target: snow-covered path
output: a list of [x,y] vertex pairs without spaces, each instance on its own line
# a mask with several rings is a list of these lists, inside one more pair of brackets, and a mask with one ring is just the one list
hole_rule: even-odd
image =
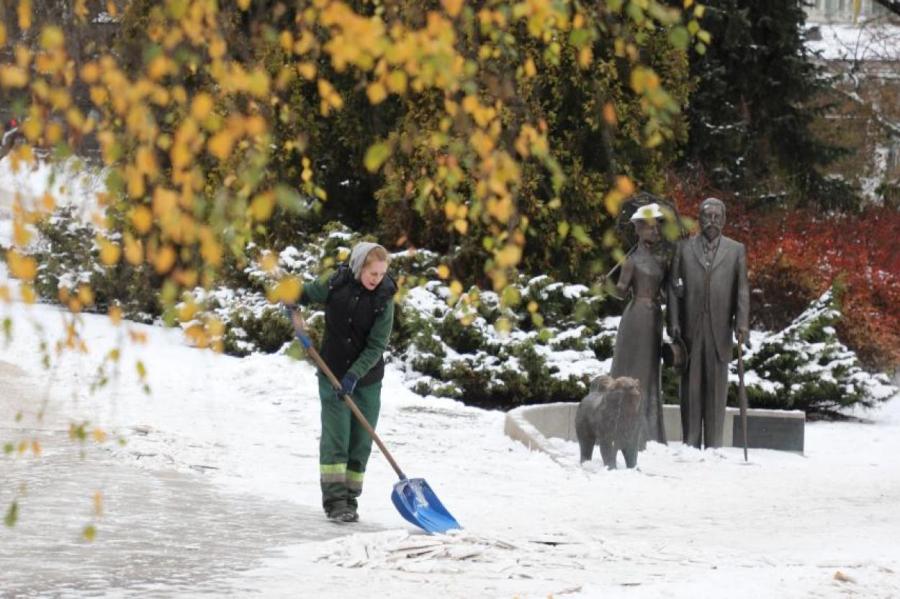
[[[682,597],[841,596],[892,597],[900,594],[900,400],[893,400],[869,423],[812,423],[807,426],[806,456],[759,450],[745,466],[740,450],[698,451],[678,445],[652,446],[639,458],[639,471],[605,471],[594,464],[581,469],[571,444],[572,463],[561,465],[504,437],[503,414],[469,408],[448,400],[418,397],[405,389],[395,369],[387,372],[379,431],[408,475],[425,477],[466,529],[463,534],[441,539],[425,537],[403,523],[388,499],[395,474],[375,450],[361,504],[362,526],[353,530],[326,524],[320,517],[316,457],[319,414],[312,367],[283,356],[253,356],[240,360],[186,348],[178,332],[127,324],[115,329],[104,318],[84,316],[89,356],[66,355],[49,376],[40,368],[39,336],[26,322],[38,322],[51,345],[62,332],[59,314],[49,306],[26,310],[17,305],[0,310],[12,310],[16,326],[14,341],[0,350],[0,361],[15,365],[40,395],[49,388],[46,415],[38,421],[33,401],[16,407],[5,389],[0,396],[0,443],[30,438],[28,430],[58,431],[85,420],[111,435],[111,441],[84,445],[88,459],[99,459],[105,473],[44,487],[41,468],[51,477],[53,459],[76,460],[81,446],[54,432],[36,432],[46,451],[0,457],[0,504],[5,509],[25,476],[36,477],[20,500],[20,524],[0,532],[0,578],[35,573],[35,546],[28,540],[29,518],[44,505],[57,505],[59,526],[40,534],[66,545],[88,520],[97,524],[97,538],[79,551],[115,553],[131,532],[150,535],[152,520],[168,522],[177,537],[208,539],[183,548],[209,558],[190,562],[185,580],[147,574],[135,590],[119,570],[95,570],[81,588],[116,596],[155,590],[160,594],[230,593],[239,595],[344,597],[350,592],[396,597],[495,597],[598,596]],[[129,331],[147,334],[147,344],[126,347],[118,380],[93,395],[88,390],[100,357]],[[216,506],[208,519],[154,508],[153,499],[182,484],[192,503]],[[260,522],[223,540],[217,531],[229,529],[215,511]],[[140,392],[134,360],[146,363],[151,395]],[[97,490],[106,498],[103,516],[92,520],[90,497]],[[151,561],[163,547],[150,542],[141,546]],[[136,481],[141,493],[122,490],[119,479]]]
[[[316,507],[233,492],[224,492],[201,474],[207,467],[201,464],[191,465],[195,472],[182,472],[175,469],[134,467],[133,460],[152,459],[156,455],[133,450],[127,460],[111,454],[109,448],[85,446],[84,451],[70,439],[68,424],[51,414],[42,419],[40,428],[24,427],[14,420],[19,408],[42,404],[34,379],[26,378],[24,371],[0,361],[0,389],[4,389],[0,407],[0,438],[39,439],[41,458],[8,460],[2,465],[3,485],[0,495],[4,512],[15,495],[20,508],[16,527],[0,531],[0,596],[24,597],[69,596],[126,591],[141,594],[145,592],[231,594],[237,590],[233,582],[235,572],[247,569],[282,545],[326,539],[352,532],[324,521]],[[85,542],[83,530],[94,525],[101,537],[93,544]],[[93,493],[103,492],[95,508]],[[140,426],[132,434],[150,434]],[[364,528],[375,532],[381,528],[368,524]]]

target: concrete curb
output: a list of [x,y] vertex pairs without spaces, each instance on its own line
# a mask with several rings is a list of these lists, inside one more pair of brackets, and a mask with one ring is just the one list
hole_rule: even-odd
[[[508,412],[505,417],[504,430],[505,434],[531,448],[547,454],[557,462],[571,461],[573,456],[565,455],[554,449],[548,439],[557,438],[577,443],[574,421],[578,403],[561,402],[519,407]],[[781,410],[749,409],[748,414],[748,447],[756,449],[773,449],[803,454],[804,442],[805,412],[798,410],[785,411]],[[726,413],[724,445],[732,447],[742,447],[740,412],[737,408],[727,408]],[[678,405],[665,405],[663,415],[668,441],[682,441],[680,410]]]
[[527,447],[547,454],[558,463],[562,463],[567,457],[570,461],[572,457],[560,453],[549,444],[547,438],[552,437],[578,441],[574,430],[574,417],[578,404],[574,403],[562,402],[520,407],[506,413],[504,431],[507,436],[522,443]]

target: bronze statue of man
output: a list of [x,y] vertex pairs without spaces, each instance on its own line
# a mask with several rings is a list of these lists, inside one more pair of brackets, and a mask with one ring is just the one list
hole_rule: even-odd
[[726,207],[720,199],[708,198],[701,203],[699,217],[701,233],[679,243],[674,254],[670,279],[668,310],[670,335],[673,339],[682,338],[687,350],[688,362],[682,373],[680,392],[683,439],[685,444],[699,447],[718,447],[722,445],[728,385],[728,365],[732,357],[733,335],[743,344],[748,338],[749,324],[749,293],[746,252],[743,244],[722,235],[726,219]]

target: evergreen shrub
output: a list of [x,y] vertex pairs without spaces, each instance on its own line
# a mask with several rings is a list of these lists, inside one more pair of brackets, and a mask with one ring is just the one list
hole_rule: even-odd
[[66,205],[36,225],[40,236],[29,252],[38,262],[38,271],[35,281],[35,288],[40,298],[46,301],[69,303],[78,297],[79,287],[83,284],[89,286],[92,291],[92,300],[80,308],[86,311],[106,313],[112,305],[118,305],[127,319],[148,324],[161,315],[161,307],[157,296],[158,281],[155,275],[147,265],[136,267],[123,260],[113,266],[106,266],[100,261],[99,248],[96,243],[97,231],[92,225],[81,220],[74,207]]
[[[745,362],[747,382],[748,403],[751,407],[802,410],[812,417],[835,418],[846,416],[849,407],[871,408],[893,396],[896,391],[886,376],[866,373],[855,354],[838,340],[836,326],[842,316],[830,290],[816,301],[785,330],[769,336],[757,347],[746,352]],[[737,407],[737,364],[733,361],[729,394],[729,404]]]
[[[390,266],[392,275],[407,285],[398,295],[389,358],[403,370],[407,385],[417,393],[451,398],[487,408],[507,409],[524,404],[581,400],[591,379],[610,370],[618,318],[603,315],[622,311],[621,303],[599,297],[584,285],[562,284],[548,276],[520,277],[505,301],[494,293],[473,287],[457,298],[438,274],[437,266],[448,258],[426,251],[398,253]],[[835,293],[826,294],[782,332],[770,335],[746,353],[747,389],[751,407],[804,410],[813,417],[837,417],[853,406],[872,407],[896,392],[884,376],[866,374],[855,354],[838,340],[841,305],[836,298],[847,292],[838,285]],[[243,281],[243,287],[194,291],[192,299],[225,324],[224,351],[232,355],[284,351],[300,356],[287,316],[266,300],[266,288],[287,271],[309,280],[332,267],[360,237],[340,225],[332,225],[323,234],[300,237],[279,253],[276,270],[268,273],[260,267],[261,254],[236,271],[233,281]],[[160,317],[153,294],[139,283],[146,272],[121,265],[112,270],[100,264],[92,227],[79,222],[70,211],[64,210],[40,225],[40,239],[33,249],[41,260],[36,286],[45,300],[59,301],[61,289],[70,289],[81,280],[89,280],[98,295],[91,309],[104,310],[113,299],[120,301],[130,318],[146,322]],[[662,369],[663,401],[678,402],[678,376],[669,369]],[[319,343],[324,327],[323,311],[317,306],[304,309],[315,343]],[[736,402],[736,362],[731,362],[730,404]],[[509,328],[499,326],[498,317],[504,318]]]

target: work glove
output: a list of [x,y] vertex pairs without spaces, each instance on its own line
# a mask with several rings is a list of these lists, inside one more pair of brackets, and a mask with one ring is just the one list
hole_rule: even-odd
[[349,372],[344,375],[344,376],[341,380],[341,394],[346,395],[352,395],[353,391],[357,384],[359,377]]

